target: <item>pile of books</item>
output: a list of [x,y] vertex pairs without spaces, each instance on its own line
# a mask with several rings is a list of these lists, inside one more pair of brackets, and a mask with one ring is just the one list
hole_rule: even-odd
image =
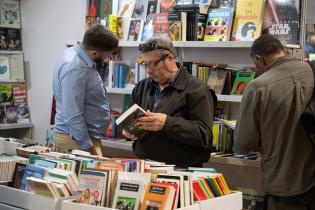
[[8,182],[12,180],[13,174],[15,170],[16,164],[19,163],[27,164],[28,163],[28,159],[11,154],[5,153],[0,153],[0,182]]

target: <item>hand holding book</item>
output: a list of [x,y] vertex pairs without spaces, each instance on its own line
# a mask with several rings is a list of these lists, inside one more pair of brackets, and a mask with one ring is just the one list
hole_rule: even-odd
[[153,131],[158,131],[162,129],[165,123],[167,115],[162,113],[157,113],[151,112],[148,110],[147,109],[148,116],[140,117],[137,121],[136,123],[138,127],[144,130]]

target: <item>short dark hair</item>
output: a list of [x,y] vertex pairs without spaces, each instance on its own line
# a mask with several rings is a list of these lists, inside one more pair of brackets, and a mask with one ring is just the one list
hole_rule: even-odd
[[251,49],[251,56],[259,55],[263,56],[267,56],[271,55],[276,54],[282,51],[285,52],[285,49],[281,42],[275,37],[271,35],[262,35],[253,42]]
[[99,24],[96,24],[89,28],[85,33],[83,39],[83,44],[85,48],[89,50],[106,51],[111,51],[115,50],[118,46],[118,37],[112,32],[107,28]]
[[162,50],[170,52],[175,58],[176,56],[176,51],[171,41],[163,38],[152,38],[150,39],[149,39],[140,44],[138,49],[141,53],[145,53],[150,52],[156,50]]

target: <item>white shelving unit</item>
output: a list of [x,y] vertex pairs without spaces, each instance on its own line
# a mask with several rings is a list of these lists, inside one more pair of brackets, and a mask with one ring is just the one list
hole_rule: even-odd
[[15,123],[11,124],[0,124],[0,130],[16,129],[25,128],[31,128],[34,126],[30,123]]
[[0,80],[0,83],[25,83],[25,80]]
[[23,51],[18,51],[4,50],[0,50],[0,54],[23,54]]

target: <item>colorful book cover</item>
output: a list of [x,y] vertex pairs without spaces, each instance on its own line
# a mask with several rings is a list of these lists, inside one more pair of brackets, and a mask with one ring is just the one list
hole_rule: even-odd
[[173,41],[181,41],[182,29],[181,31],[182,26],[181,19],[181,13],[179,12],[169,12],[168,15],[168,22],[169,28],[168,35],[170,40]]
[[159,13],[154,15],[154,37],[164,38],[168,38],[168,14],[166,13]]
[[141,39],[141,34],[143,26],[143,21],[140,19],[134,19],[130,21],[130,26],[128,34],[128,39],[126,40],[131,41],[140,41]]
[[99,1],[97,0],[88,0],[88,16],[94,17],[98,17],[99,15]]
[[263,12],[265,4],[265,0],[259,0],[255,1],[249,0],[239,0],[237,4],[236,11],[233,28],[232,37],[232,41],[253,41],[261,35],[263,18],[264,13]]
[[147,20],[144,25],[143,29],[142,38],[141,36],[141,41],[147,40],[149,38],[153,37],[154,34],[153,19],[149,19],[151,20]]
[[0,25],[3,27],[7,27],[20,28],[20,7],[19,3],[21,3],[17,0],[1,0],[0,3]]
[[86,30],[90,28],[92,26],[97,24],[101,24],[101,19],[98,17],[90,16],[86,16],[85,23],[85,28]]
[[12,91],[13,97],[13,101],[14,105],[22,104],[26,104],[28,103],[27,96],[27,89],[25,84],[20,83],[18,84],[14,84],[13,87]]
[[[169,196],[170,192],[170,187],[163,185],[165,184],[159,183],[149,183],[146,188],[146,192],[145,193],[143,202],[141,206],[140,210],[155,209],[166,209],[167,201],[168,200],[167,197]],[[171,207],[170,204],[169,207]]]
[[120,0],[119,3],[119,9],[118,16],[131,17],[132,17],[133,11],[134,11],[135,1],[137,0]]
[[7,29],[7,33],[8,47],[9,50],[21,50],[21,38],[20,29]]
[[26,165],[27,164],[17,163],[16,164],[15,169],[13,177],[13,181],[12,186],[13,188],[20,189],[21,182],[25,171]]
[[176,2],[175,0],[160,0],[160,12],[163,13],[168,13],[173,7]]
[[237,73],[236,79],[235,79],[233,87],[231,93],[231,95],[242,95],[245,91],[248,85],[254,78],[255,72],[250,70],[239,70]]
[[17,123],[18,117],[18,109],[16,105],[6,105],[4,106],[5,110],[6,123]]
[[118,30],[117,25],[117,21],[118,17],[115,15],[110,15],[109,18],[109,28],[113,33],[117,34]]
[[148,2],[148,0],[137,0],[136,2],[132,16],[132,18],[138,18],[144,20],[145,20],[147,12]]
[[111,13],[112,15],[112,1],[114,0],[100,0],[99,15],[100,18],[108,18]]
[[229,41],[230,39],[231,28],[233,19],[234,12],[234,8],[216,8],[214,9],[210,8],[208,13],[208,17],[206,25],[204,40],[205,41]]
[[0,55],[0,80],[3,81],[8,81],[10,78],[10,71],[9,60],[8,56],[2,55]]
[[147,11],[146,19],[147,21],[152,19],[154,18],[154,14],[155,14],[159,12],[158,8],[159,4],[158,6],[158,0],[148,0],[148,4]]
[[40,167],[29,164],[28,164],[25,169],[25,171],[21,182],[20,187],[19,189],[23,190],[27,190],[27,177],[34,177],[38,178],[43,179],[45,173],[45,169],[44,169]]
[[300,12],[300,8],[301,0],[267,0],[266,5],[265,11],[265,15],[263,27],[267,34],[271,34],[280,40],[284,43],[289,44],[296,44],[296,45],[300,44],[300,16],[301,18]]

